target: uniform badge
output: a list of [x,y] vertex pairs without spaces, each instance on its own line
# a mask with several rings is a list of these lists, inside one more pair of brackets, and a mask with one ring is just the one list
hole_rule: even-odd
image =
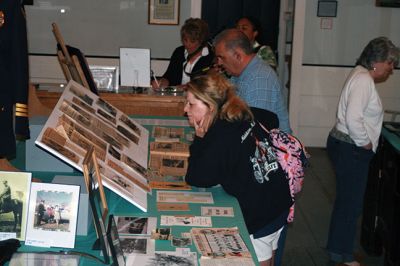
[[5,21],[5,17],[4,12],[0,10],[0,27],[2,27],[3,26]]

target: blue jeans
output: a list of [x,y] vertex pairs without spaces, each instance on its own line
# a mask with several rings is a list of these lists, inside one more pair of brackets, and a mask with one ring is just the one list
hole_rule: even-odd
[[374,154],[373,150],[367,150],[363,148],[337,139],[333,137],[329,136],[327,142],[327,150],[335,171],[336,177],[336,196],[331,217],[327,247],[331,260],[335,262],[347,262],[354,261],[353,253],[354,243],[356,235],[357,225],[357,221],[362,211],[364,195],[368,176],[369,164]]

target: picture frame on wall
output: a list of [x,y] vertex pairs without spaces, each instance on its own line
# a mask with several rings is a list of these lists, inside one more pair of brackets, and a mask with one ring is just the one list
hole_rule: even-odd
[[337,6],[338,4],[336,0],[319,0],[318,3],[317,16],[320,17],[336,17],[337,15]]
[[400,1],[398,0],[376,0],[376,6],[381,7],[400,7]]
[[180,0],[149,0],[148,17],[148,24],[165,25],[179,25]]

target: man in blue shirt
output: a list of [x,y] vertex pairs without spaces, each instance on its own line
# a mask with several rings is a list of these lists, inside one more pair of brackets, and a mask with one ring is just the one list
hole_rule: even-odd
[[254,53],[252,46],[247,36],[240,31],[235,29],[229,29],[222,32],[215,37],[214,42],[215,52],[218,64],[230,75],[232,76],[231,81],[237,88],[237,94],[246,101],[249,106],[263,109],[271,111],[278,115],[280,128],[286,132],[291,133],[289,122],[288,111],[284,101],[280,83],[274,70]]

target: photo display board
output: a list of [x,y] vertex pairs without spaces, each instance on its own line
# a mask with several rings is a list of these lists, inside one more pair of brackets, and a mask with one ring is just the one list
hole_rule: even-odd
[[93,145],[104,185],[143,211],[147,211],[147,194],[150,190],[148,185],[147,174],[149,131],[117,109],[74,81],[70,81],[64,91],[35,142],[39,146],[82,172],[82,164],[87,151]]

